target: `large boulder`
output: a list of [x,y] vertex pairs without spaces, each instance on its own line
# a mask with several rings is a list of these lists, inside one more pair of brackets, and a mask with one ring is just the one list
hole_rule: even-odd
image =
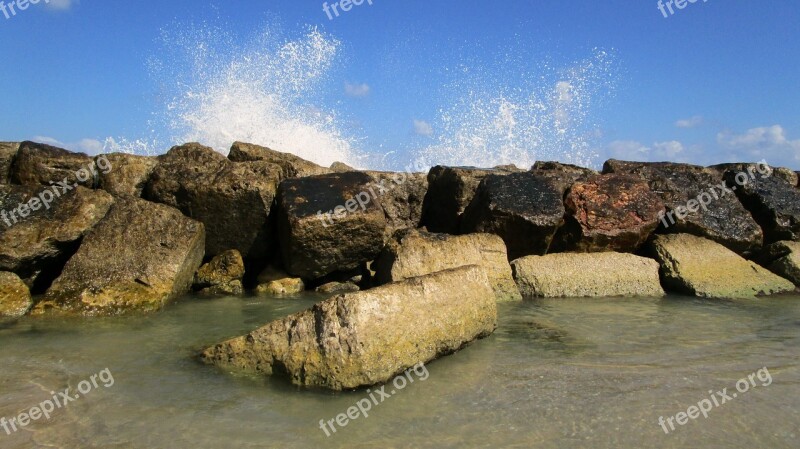
[[285,153],[273,150],[269,148],[253,144],[240,142],[235,142],[231,148],[228,157],[231,161],[238,162],[243,162],[262,161],[272,163],[281,167],[282,177],[287,178],[302,177],[332,173],[333,170],[316,164],[289,153]]
[[12,167],[12,181],[18,184],[27,185],[41,185],[48,186],[52,184],[63,184],[73,186],[79,185],[90,188],[95,187],[97,180],[97,172],[93,158],[83,153],[74,153],[54,146],[26,141],[21,143]]
[[620,173],[640,176],[647,181],[652,191],[659,195],[666,207],[666,213],[662,216],[658,231],[662,233],[687,233],[710,239],[723,245],[740,254],[750,254],[760,249],[763,242],[763,234],[761,228],[732,192],[727,189],[721,174],[716,170],[692,165],[664,162],[658,163],[631,162],[610,160],[605,163],[603,173]]
[[122,153],[114,153],[98,156],[95,160],[99,174],[99,180],[98,187],[116,196],[122,196],[141,197],[149,179],[158,162],[158,158]]
[[259,260],[268,258],[268,251],[272,248],[269,221],[270,210],[282,175],[280,167],[264,161],[234,163],[212,149],[196,143],[191,143],[172,148],[167,154],[160,157],[145,191],[145,199],[175,207],[188,216],[203,223],[206,230],[206,255],[214,256],[230,249],[237,249],[245,259]]
[[488,280],[482,269],[476,266],[468,266],[415,278],[365,291],[340,295],[317,304],[313,308],[271,323],[251,333],[208,348],[200,355],[204,361],[224,368],[268,375],[286,373],[296,385],[341,390],[373,385],[389,381],[396,375],[419,363],[424,363],[458,350],[473,340],[490,335],[496,327],[497,309]]
[[383,245],[386,221],[380,198],[372,185],[372,177],[362,172],[346,172],[283,180],[280,186],[277,199],[278,229],[284,266],[289,274],[309,280],[315,279],[338,271],[345,271],[357,269],[378,255]]
[[796,286],[800,286],[800,242],[786,241],[780,241],[767,246],[757,260],[761,265],[766,267],[771,271],[788,280],[792,281]]
[[623,174],[607,174],[594,176],[574,184],[565,198],[566,216],[565,225],[561,228],[554,244],[559,251],[599,252],[604,251],[634,252],[644,243],[658,226],[660,217],[665,211],[664,206],[659,196],[651,191],[646,181],[636,176]]
[[480,232],[499,235],[505,242],[510,260],[525,256],[546,253],[558,228],[564,223],[565,210],[563,200],[563,190],[549,177],[529,172],[504,175],[489,175],[481,182],[473,199],[462,216],[461,229],[463,233]]
[[800,189],[777,176],[773,176],[770,167],[755,164],[761,171],[753,170],[749,171],[730,170],[723,174],[730,189],[734,191],[743,205],[747,208],[763,230],[765,243],[767,244],[783,240],[800,241]]
[[394,239],[387,245],[372,267],[375,271],[375,282],[380,285],[467,265],[477,265],[483,267],[498,300],[522,300],[521,296],[513,279],[504,241],[498,236],[489,234],[471,234],[459,236],[444,234],[435,234],[414,230],[396,234]]
[[605,253],[568,253],[550,254],[543,256],[529,256],[512,261],[514,277],[521,292],[524,296],[553,298],[568,297],[613,297],[617,296],[640,297],[659,297],[664,295],[659,278],[659,265],[655,260],[624,253],[603,252]]
[[386,233],[387,241],[395,231],[419,227],[422,216],[422,209],[428,185],[427,175],[423,173],[399,172],[386,172],[368,171],[367,174],[373,179],[372,188],[378,194],[387,222]]
[[211,261],[200,267],[194,278],[194,289],[206,294],[219,294],[234,295],[243,293],[243,286],[242,281],[245,274],[245,267],[243,259],[240,253],[235,250],[228,250],[214,257]]
[[518,171],[508,167],[493,169],[483,169],[468,167],[454,167],[436,166],[428,172],[428,189],[424,200],[421,224],[430,232],[455,234],[459,233],[462,214],[473,198],[481,181],[490,174],[502,175]]
[[20,145],[18,142],[0,142],[0,184],[7,184],[11,182],[12,166]]
[[532,167],[531,172],[550,178],[562,191],[566,192],[575,182],[584,181],[591,177],[598,175],[597,171],[579,166],[552,161],[537,161]]
[[131,312],[147,312],[160,309],[170,301],[189,291],[193,278],[203,259],[205,232],[202,224],[185,216],[174,208],[134,198],[118,198],[106,216],[86,235],[77,252],[69,261],[35,309],[36,314],[51,310],[89,315],[113,315]]
[[791,282],[772,273],[753,262],[745,259],[720,244],[710,240],[687,234],[658,235],[652,242],[651,252],[660,263],[663,286],[669,290],[706,298],[750,298],[760,295],[766,295],[794,290],[795,286]]
[[106,215],[114,200],[108,193],[79,187],[70,190],[54,186],[49,187],[8,185],[0,185],[0,253],[0,270],[17,273],[35,293],[42,293],[61,270],[66,262],[74,253],[85,234]]
[[768,167],[764,161],[760,163],[727,163],[714,165],[708,168],[716,170],[721,174],[731,171],[737,172],[751,173],[755,176],[768,173],[772,176],[785,181],[793,186],[797,186],[799,181],[797,173],[788,168],[782,167]]
[[30,292],[28,288],[22,280],[14,273],[0,271],[0,322],[6,319],[12,319],[20,317],[26,314],[31,308],[33,304]]

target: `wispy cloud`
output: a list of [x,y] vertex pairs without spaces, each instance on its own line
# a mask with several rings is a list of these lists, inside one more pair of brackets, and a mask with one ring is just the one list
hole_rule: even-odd
[[79,0],[50,0],[46,4],[48,8],[56,10],[66,10],[71,8],[72,6],[80,3]]
[[767,127],[758,127],[749,129],[740,135],[729,131],[720,132],[717,136],[717,142],[724,149],[728,150],[735,156],[748,159],[765,158],[774,165],[781,164],[788,164],[796,166],[800,160],[800,139],[790,141],[785,130],[780,124]]
[[613,158],[627,160],[648,162],[657,161],[676,161],[682,159],[686,148],[682,142],[674,141],[656,142],[649,146],[637,141],[628,141],[618,140],[608,144],[608,151]]
[[675,122],[675,126],[679,128],[694,128],[699,126],[704,123],[704,119],[701,115],[697,115],[690,118],[685,119],[681,119]]
[[365,83],[359,84],[355,84],[345,83],[345,92],[348,96],[355,97],[359,98],[368,96],[371,90],[369,86]]
[[431,136],[433,133],[433,129],[431,125],[427,122],[422,120],[414,119],[413,124],[414,130],[416,134],[424,136]]
[[104,144],[98,140],[94,139],[85,138],[77,142],[65,143],[51,137],[45,136],[35,136],[30,140],[37,142],[46,144],[62,148],[76,152],[83,152],[92,155],[96,155],[102,153],[104,149]]

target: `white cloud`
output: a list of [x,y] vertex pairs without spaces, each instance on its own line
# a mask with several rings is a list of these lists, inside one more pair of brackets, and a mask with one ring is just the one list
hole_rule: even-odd
[[800,140],[791,140],[787,137],[785,129],[780,125],[752,128],[741,134],[735,134],[729,131],[720,132],[717,136],[717,142],[723,148],[731,152],[733,157],[737,157],[746,160],[766,158],[772,165],[785,164],[796,166],[800,160]]
[[647,162],[660,161],[676,161],[680,159],[686,148],[682,143],[677,141],[657,142],[650,146],[648,146],[636,141],[625,141],[619,140],[611,142],[608,146],[608,150],[612,158],[618,159]]
[[690,118],[685,119],[681,119],[675,122],[675,126],[679,128],[693,128],[699,126],[704,123],[704,117],[697,115]]
[[345,92],[348,96],[355,97],[366,97],[370,92],[370,87],[365,83],[359,84],[355,84],[345,83]]
[[43,136],[35,136],[30,140],[37,142],[46,144],[66,149],[75,152],[82,152],[91,155],[96,155],[102,153],[104,149],[104,144],[96,139],[85,138],[77,142],[65,143],[51,137]]
[[431,136],[433,133],[433,128],[428,122],[421,120],[414,119],[413,122],[414,130],[416,134],[426,136]]
[[79,0],[48,0],[47,7],[51,9],[60,10],[66,10],[70,8],[74,5],[79,3]]

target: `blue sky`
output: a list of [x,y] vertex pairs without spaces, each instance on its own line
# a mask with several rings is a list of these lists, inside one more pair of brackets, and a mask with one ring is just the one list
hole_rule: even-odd
[[[0,140],[38,139],[89,152],[100,151],[106,139],[150,139],[157,153],[184,136],[208,136],[224,143],[231,130],[203,121],[240,121],[234,132],[260,127],[234,107],[193,118],[193,132],[168,126],[193,114],[170,115],[168,104],[176,95],[209,90],[209,85],[196,85],[180,91],[174,73],[186,74],[193,70],[168,52],[178,42],[191,46],[198,35],[181,31],[193,27],[222,30],[233,46],[253,42],[253,38],[268,29],[278,42],[307,42],[309,30],[317,29],[337,49],[322,74],[298,97],[287,111],[322,110],[336,125],[309,124],[342,137],[363,153],[411,155],[416,149],[434,148],[430,155],[465,153],[456,162],[476,156],[464,149],[476,142],[482,153],[492,153],[478,162],[530,161],[497,149],[499,146],[529,148],[534,158],[599,162],[610,157],[636,160],[673,160],[707,164],[734,160],[764,160],[800,170],[800,3],[793,1],[699,0],[665,18],[654,0],[502,1],[459,0],[373,0],[329,20],[320,1],[305,0],[206,2],[202,0],[171,0],[167,2],[43,0],[7,18],[0,12],[4,89],[0,108]],[[465,146],[464,129],[509,113],[514,137],[499,145],[496,130],[469,135]],[[549,117],[531,119],[536,113],[522,105],[531,97],[546,98],[554,91],[559,100],[540,113]],[[321,154],[329,141],[298,139],[293,145],[320,146],[302,155],[328,162]],[[291,130],[271,142],[270,130],[254,130],[250,135],[274,145],[283,141],[291,149]],[[212,32],[206,44],[218,45],[224,54],[227,43]],[[219,58],[229,63],[247,53],[234,51]],[[594,156],[577,160],[573,152],[588,150]],[[545,123],[549,131],[538,134],[533,123]],[[505,111],[502,100],[507,98],[512,107]]]

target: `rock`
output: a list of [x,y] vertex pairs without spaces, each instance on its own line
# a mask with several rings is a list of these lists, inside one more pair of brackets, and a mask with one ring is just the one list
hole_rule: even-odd
[[[66,191],[57,187],[0,185],[0,252],[0,270],[13,272],[20,276],[35,293],[42,293],[59,273],[67,261],[77,249],[83,236],[104,217],[115,200],[107,192],[90,190],[80,187]],[[19,211],[20,204],[26,204],[26,210]],[[28,217],[22,217],[22,212],[28,212]]]
[[[603,173],[624,173],[640,176],[648,182],[651,190],[661,197],[667,211],[662,219],[657,232],[664,233],[686,233],[707,238],[719,243],[740,254],[750,254],[758,250],[763,243],[763,234],[761,229],[733,193],[724,188],[724,181],[718,171],[688,164],[627,162],[614,160],[610,160],[605,163]],[[709,205],[704,208],[689,201],[698,202],[699,197]],[[694,213],[688,208],[693,205]]]
[[657,227],[665,209],[660,197],[651,191],[646,181],[636,176],[621,174],[595,175],[574,184],[565,198],[566,216],[565,225],[560,229],[554,245],[559,252],[568,251],[593,252],[609,251],[634,252],[645,242]]
[[765,295],[795,290],[792,283],[741,257],[732,251],[713,241],[687,234],[658,235],[652,243],[652,252],[661,265],[661,276],[664,287],[679,292],[707,298],[751,298],[757,295]]
[[373,189],[380,199],[386,218],[387,225],[386,230],[386,241],[390,238],[395,231],[406,229],[413,229],[419,227],[422,216],[422,209],[428,185],[426,173],[396,172],[384,172],[368,171],[367,173],[373,180]]
[[235,280],[224,283],[211,286],[200,290],[197,294],[208,296],[238,296],[244,294],[244,288],[241,280]]
[[330,282],[320,286],[315,289],[316,292],[326,294],[337,294],[355,292],[360,291],[360,287],[354,283],[348,282]]
[[764,243],[768,244],[783,240],[800,241],[800,190],[779,177],[756,172],[752,178],[746,174],[742,176],[738,170],[732,170],[725,173],[725,180],[744,206],[752,215],[764,231]]
[[330,167],[331,172],[340,173],[352,171],[357,171],[356,169],[346,164],[337,161],[333,163]]
[[373,196],[370,176],[360,172],[349,172],[283,180],[280,186],[277,200],[278,230],[284,266],[289,275],[311,280],[339,271],[355,270],[376,257],[383,246],[386,221],[377,191]]
[[274,296],[280,296],[295,295],[305,291],[305,284],[301,278],[295,278],[285,277],[287,278],[278,279],[260,283],[256,289],[256,292],[260,294],[268,294]]
[[389,382],[394,376],[419,363],[424,363],[458,350],[473,340],[490,335],[496,327],[497,317],[496,303],[484,271],[474,265],[414,278],[365,291],[336,296],[317,304],[313,308],[271,323],[251,333],[208,348],[200,355],[203,361],[223,368],[268,375],[286,373],[295,385],[343,390]]
[[239,142],[235,142],[232,146],[228,157],[231,161],[238,162],[264,161],[280,166],[282,171],[282,177],[287,178],[302,177],[332,173],[333,170],[322,167],[316,164],[289,153],[285,153],[273,150],[269,148],[247,143]]
[[241,254],[235,250],[228,250],[216,256],[208,263],[200,267],[194,277],[194,289],[206,294],[224,294],[231,295],[243,293],[242,280],[245,274],[245,266]]
[[378,285],[404,280],[466,265],[478,265],[484,269],[497,299],[501,301],[506,300],[522,300],[521,296],[513,279],[504,242],[499,236],[488,234],[472,234],[460,236],[427,233],[423,231],[409,230],[396,236],[384,249],[372,266],[376,271],[375,280]]
[[758,261],[761,265],[766,267],[774,273],[793,282],[795,285],[800,286],[800,242],[785,241],[781,241],[772,244],[766,247]]
[[237,249],[245,259],[256,260],[266,259],[271,248],[271,232],[269,220],[270,211],[281,176],[281,169],[272,163],[260,161],[234,163],[212,149],[195,143],[173,147],[167,154],[159,157],[159,163],[153,171],[145,192],[146,199],[177,208],[186,215],[203,223],[206,230],[206,256],[214,256],[230,249]]
[[655,260],[626,253],[602,252],[604,253],[561,253],[542,256],[529,256],[515,260],[511,263],[517,285],[524,296],[553,298],[572,297],[659,297],[665,294],[660,284],[659,275],[659,265]]
[[577,165],[567,164],[555,161],[537,161],[530,170],[535,171],[551,171],[564,173],[573,175],[577,181],[577,179],[585,179],[600,174],[600,173],[595,170],[578,166]]
[[[755,175],[759,175],[758,168],[760,163],[727,163],[711,166],[710,168],[715,170],[721,174],[729,171],[733,171],[737,173],[742,172],[748,173],[752,171]],[[793,186],[798,186],[798,174],[790,169],[783,167],[770,167],[772,170],[772,176],[782,179]]]
[[84,153],[75,153],[49,145],[26,141],[21,143],[12,168],[12,181],[17,184],[28,185],[40,185],[47,186],[64,182],[70,186],[79,185],[92,189],[96,184],[97,171],[93,159]]
[[158,163],[158,158],[122,153],[115,153],[98,156],[95,161],[99,172],[99,180],[98,187],[116,196],[124,196],[141,197],[153,171]]
[[12,166],[20,145],[18,142],[0,142],[0,184],[8,184],[11,182]]
[[489,174],[501,175],[511,173],[512,171],[501,169],[497,170],[466,167],[451,167],[437,166],[428,171],[428,189],[424,200],[421,224],[431,232],[438,233],[459,234],[462,215],[474,196],[480,182]]
[[88,315],[113,315],[131,312],[146,312],[160,309],[167,303],[189,291],[195,273],[203,260],[204,230],[203,224],[182,215],[179,211],[167,206],[133,198],[118,198],[106,216],[87,234],[75,255],[71,258],[35,310],[37,314],[50,310]]
[[18,318],[25,315],[31,308],[33,304],[30,292],[28,288],[25,284],[16,274],[8,272],[0,272],[0,322],[5,319],[11,319]]
[[467,208],[462,219],[462,233],[481,232],[499,235],[505,241],[510,261],[528,255],[546,253],[557,230],[563,224],[565,211],[562,190],[549,178],[535,173],[523,172],[503,176],[497,175],[488,175],[481,183],[472,201]]

